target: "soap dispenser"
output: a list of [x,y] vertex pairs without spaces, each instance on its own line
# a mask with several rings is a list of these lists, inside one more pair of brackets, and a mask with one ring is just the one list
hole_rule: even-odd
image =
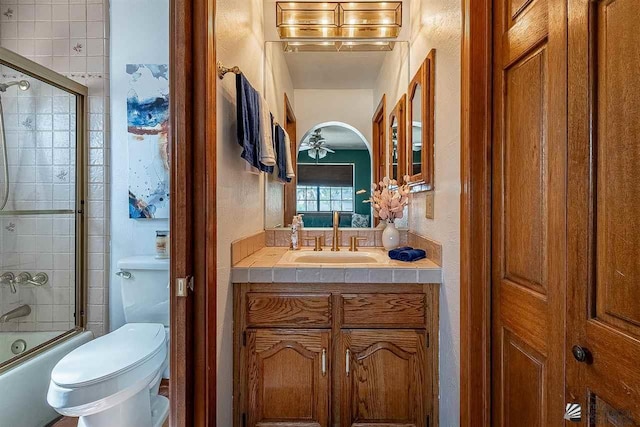
[[297,215],[293,217],[291,229],[291,246],[290,246],[292,250],[299,250],[300,246],[299,245],[299,234],[300,224],[298,216]]

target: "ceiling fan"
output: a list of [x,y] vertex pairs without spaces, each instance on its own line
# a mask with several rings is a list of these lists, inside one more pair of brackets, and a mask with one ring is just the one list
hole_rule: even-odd
[[335,153],[335,151],[325,146],[326,139],[322,137],[322,129],[318,129],[310,136],[309,141],[301,143],[300,151],[307,151],[309,157],[316,159],[316,161],[325,157],[329,153]]

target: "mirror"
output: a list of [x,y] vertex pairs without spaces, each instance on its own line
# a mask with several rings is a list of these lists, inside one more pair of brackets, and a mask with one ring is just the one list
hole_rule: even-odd
[[414,191],[425,191],[434,189],[434,100],[434,88],[435,78],[433,70],[435,70],[435,51],[431,50],[409,85],[409,110],[410,126],[408,134],[407,157],[407,173],[410,177],[410,182],[413,187]]
[[406,99],[406,95],[403,95],[396,105],[390,116],[389,123],[389,130],[390,150],[388,160],[390,167],[390,178],[396,180],[401,183],[405,174],[405,163],[406,135],[405,127],[406,123],[406,115],[405,111]]
[[[402,163],[406,157],[403,151],[406,132],[406,97],[403,93],[409,85],[409,45],[405,42],[385,43],[384,47],[363,42],[359,45],[333,44],[329,45],[310,42],[267,42],[265,53],[265,91],[268,99],[279,99],[279,105],[270,105],[276,121],[286,128],[292,140],[291,149],[296,176],[290,183],[282,183],[273,175],[265,175],[265,228],[288,227],[294,215],[302,214],[305,228],[327,228],[332,226],[332,211],[340,211],[340,227],[345,228],[375,227],[370,204],[362,202],[369,198],[371,185],[377,175],[386,176],[393,170],[404,170]],[[379,103],[384,98],[392,105],[398,104],[394,126],[397,138],[393,149],[388,145],[392,139],[388,136],[391,122],[385,107],[376,130],[372,124],[375,115],[380,116]],[[387,159],[390,152],[395,152],[395,168],[391,167]]]
[[409,169],[408,173],[411,177],[411,182],[422,180],[423,148],[423,131],[424,127],[423,120],[423,82],[424,68],[421,67],[412,84],[410,91],[410,122],[411,128],[409,134],[408,157],[409,161],[408,165]]

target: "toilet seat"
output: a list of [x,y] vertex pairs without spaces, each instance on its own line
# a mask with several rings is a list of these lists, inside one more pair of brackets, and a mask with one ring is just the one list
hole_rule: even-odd
[[160,378],[167,355],[166,334],[164,325],[147,323],[128,324],[113,332],[92,341],[76,349],[63,358],[53,369],[47,400],[56,411],[66,416],[84,416],[103,411],[121,403],[138,393],[143,389],[152,387]]

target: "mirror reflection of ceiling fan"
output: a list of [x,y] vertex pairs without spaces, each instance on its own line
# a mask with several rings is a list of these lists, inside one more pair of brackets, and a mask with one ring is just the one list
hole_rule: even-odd
[[302,143],[300,147],[300,151],[307,151],[308,156],[317,160],[316,161],[325,157],[329,153],[335,153],[335,151],[325,146],[326,139],[322,137],[322,129],[317,129],[310,137],[308,141]]

